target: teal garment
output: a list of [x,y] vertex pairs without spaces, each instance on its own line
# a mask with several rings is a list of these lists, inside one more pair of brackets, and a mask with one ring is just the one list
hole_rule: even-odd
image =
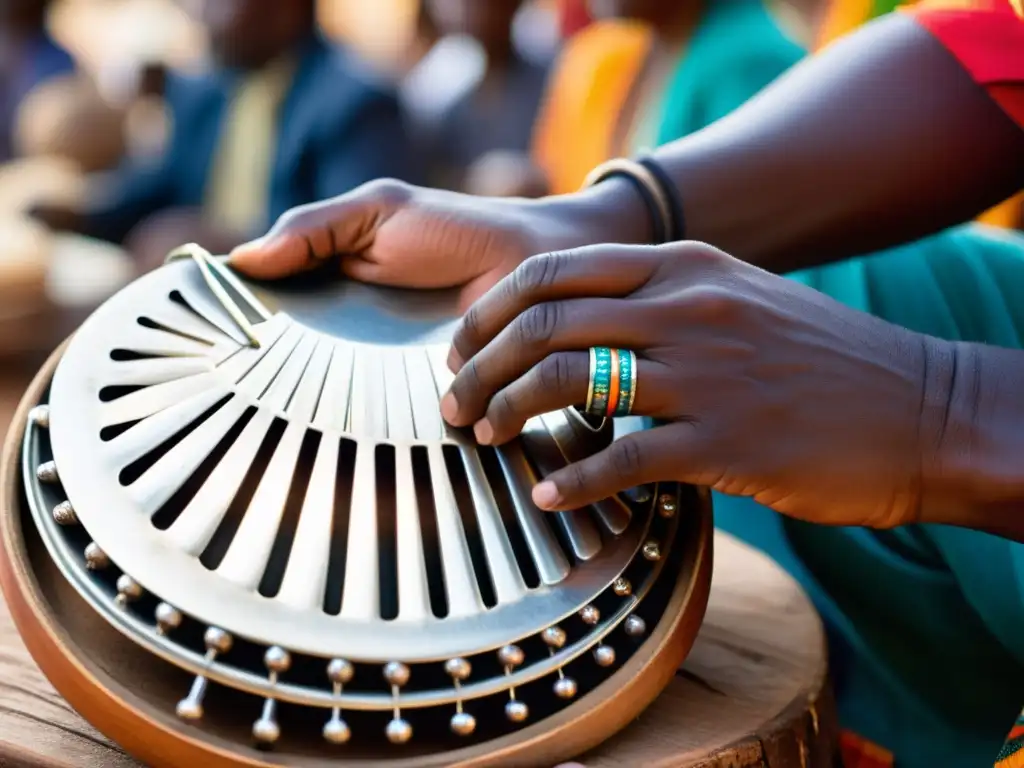
[[[716,525],[766,552],[797,578],[812,597],[827,626],[842,726],[894,752],[897,768],[973,768],[991,766],[1024,701],[1024,545],[979,532],[940,526],[918,525],[891,531],[822,527],[787,519],[748,499],[715,496]],[[894,250],[790,276],[848,305],[909,328],[938,337],[1019,348],[1024,334],[1024,236],[971,224]]]
[[660,102],[658,119],[657,142],[659,146],[700,130],[735,110],[804,57],[806,50],[787,36],[761,0],[709,0],[699,26],[692,36]]

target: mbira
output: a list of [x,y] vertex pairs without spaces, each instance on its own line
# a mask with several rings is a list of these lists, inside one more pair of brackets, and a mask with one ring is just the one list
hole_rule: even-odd
[[160,269],[130,284],[96,311],[40,371],[23,402],[5,449],[2,580],[7,601],[32,655],[60,692],[98,729],[150,766],[374,765],[550,765],[590,749],[629,723],[660,693],[688,652],[706,607],[711,571],[711,517],[707,492],[671,483],[639,489],[572,512],[542,513],[529,496],[540,476],[609,445],[612,425],[591,423],[574,408],[532,419],[518,439],[495,450],[442,423],[437,403],[452,378],[444,362],[457,314],[452,293],[394,291],[315,275],[268,285],[245,282],[219,259],[193,246]]

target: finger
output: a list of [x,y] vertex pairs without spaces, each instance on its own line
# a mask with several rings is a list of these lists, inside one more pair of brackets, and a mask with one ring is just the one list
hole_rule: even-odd
[[657,268],[659,257],[655,249],[609,245],[545,254],[528,259],[471,307],[454,334],[449,366],[455,372],[518,316],[531,307],[540,303],[582,297],[622,298],[646,284]]
[[576,509],[603,500],[634,486],[668,480],[683,480],[681,472],[694,452],[692,448],[697,427],[687,422],[677,422],[665,426],[629,434],[615,441],[607,448],[594,455],[551,474],[533,489],[533,501],[539,508],[550,511]]
[[[577,352],[551,354],[522,377],[498,392],[490,401],[485,416],[473,426],[477,441],[483,444],[500,445],[520,434],[527,420],[539,415],[575,405],[585,405],[590,383],[589,354]],[[636,382],[631,413],[656,417],[664,414],[665,367],[655,362],[638,358]]]
[[641,303],[618,299],[573,299],[567,301],[543,303],[532,307],[516,318],[491,342],[460,369],[442,403],[442,415],[452,426],[468,426],[482,417],[492,396],[500,389],[524,374],[548,355],[555,352],[584,350],[594,346],[612,346],[639,349],[652,343],[652,325]]
[[342,253],[356,253],[366,250],[372,243],[377,227],[408,199],[411,190],[400,182],[381,180],[363,185],[349,193],[329,200],[296,208],[283,215],[263,237],[238,247],[230,255],[228,264],[251,277],[258,279],[276,279],[314,268],[325,260]]

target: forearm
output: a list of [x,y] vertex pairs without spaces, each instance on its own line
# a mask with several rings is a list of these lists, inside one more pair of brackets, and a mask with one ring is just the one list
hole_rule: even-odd
[[[1024,186],[1024,133],[968,75],[948,51],[913,19],[897,14],[867,27],[799,65],[737,111],[696,134],[663,147],[655,155],[679,186],[686,216],[687,238],[706,242],[775,273],[825,263],[916,239],[971,218]],[[621,186],[595,198],[601,211],[594,237],[631,243],[637,236],[637,201],[628,199],[631,190]]]
[[922,443],[925,447],[922,462],[923,495],[922,522],[943,523],[981,530],[1024,542],[1024,351],[975,344],[944,342],[928,339],[930,351],[922,416]]

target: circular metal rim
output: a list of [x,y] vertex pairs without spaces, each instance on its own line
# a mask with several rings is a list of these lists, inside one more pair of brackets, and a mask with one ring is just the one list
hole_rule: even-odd
[[[156,768],[162,768],[200,759],[204,765],[267,768],[281,761],[270,762],[254,749],[184,729],[171,713],[154,711],[109,673],[96,667],[57,622],[41,587],[29,567],[21,527],[19,474],[21,446],[29,412],[39,399],[64,348],[60,348],[43,367],[25,395],[6,439],[0,464],[0,482],[5,483],[0,509],[0,585],[15,623],[32,657],[57,689],[82,716],[135,757]],[[444,766],[475,768],[494,764],[519,765],[554,764],[589,750],[624,728],[661,693],[691,649],[706,608],[711,584],[713,530],[709,496],[702,491],[703,505],[698,523],[699,534],[687,546],[693,553],[691,579],[677,583],[665,611],[670,618],[657,623],[648,638],[631,659],[587,696],[554,715],[507,736],[471,747],[414,758],[330,761],[332,765],[440,768]],[[289,763],[310,768],[323,762],[296,758]]]

